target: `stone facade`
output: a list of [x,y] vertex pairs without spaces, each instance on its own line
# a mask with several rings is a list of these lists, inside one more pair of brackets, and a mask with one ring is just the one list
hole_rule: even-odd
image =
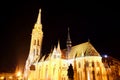
[[[34,27],[32,34],[31,41],[30,52],[28,58],[26,62],[24,73],[24,79],[27,80],[114,80],[111,78],[108,79],[108,77],[111,75],[107,75],[108,69],[107,71],[102,61],[102,57],[100,55],[92,45],[90,42],[87,42],[79,44],[75,46],[72,46],[72,43],[70,37],[69,31],[68,29],[68,34],[67,45],[66,43],[67,48],[62,50],[60,49],[60,45],[59,41],[57,47],[53,47],[55,48],[47,55],[43,55],[45,56],[40,57],[43,33],[42,30],[42,25],[40,21],[39,23],[41,16],[41,12],[40,10],[38,17],[37,22]],[[35,41],[39,40],[38,41],[38,42]],[[36,44],[38,43],[39,45]]]

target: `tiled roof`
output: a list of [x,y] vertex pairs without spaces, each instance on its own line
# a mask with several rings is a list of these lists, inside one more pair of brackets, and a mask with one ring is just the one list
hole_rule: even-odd
[[68,56],[68,58],[72,58],[86,56],[100,56],[100,55],[92,45],[90,42],[87,42],[80,44],[72,47],[70,52]]

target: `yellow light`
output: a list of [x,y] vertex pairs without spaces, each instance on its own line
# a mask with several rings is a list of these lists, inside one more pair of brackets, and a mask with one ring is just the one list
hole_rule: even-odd
[[0,79],[4,80],[2,79],[4,79],[4,76],[1,76]]
[[17,72],[17,76],[21,76],[23,74],[20,72],[21,71]]
[[9,79],[13,79],[13,77],[11,76],[9,76]]

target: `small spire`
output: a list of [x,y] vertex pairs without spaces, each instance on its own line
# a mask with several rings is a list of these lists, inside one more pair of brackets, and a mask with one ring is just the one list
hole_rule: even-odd
[[68,35],[66,44],[67,50],[66,57],[68,60],[68,56],[71,50],[72,44],[70,37],[69,28],[68,26]]
[[41,24],[41,9],[39,9],[39,14],[38,15],[37,22],[35,23],[40,24]]
[[53,53],[54,55],[57,51],[56,50],[56,46],[54,46]]
[[58,40],[57,51],[61,54],[60,44],[60,40],[59,42]]
[[69,26],[68,28],[68,39],[66,40],[71,40],[70,37]]
[[57,50],[60,50],[60,41],[58,41]]
[[72,44],[70,43],[72,43],[70,38],[69,27],[68,28],[68,33],[67,42],[67,46],[72,46]]

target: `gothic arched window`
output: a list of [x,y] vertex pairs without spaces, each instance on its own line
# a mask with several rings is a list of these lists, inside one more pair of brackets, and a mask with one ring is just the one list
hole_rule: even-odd
[[38,55],[38,49],[36,49],[36,55]]
[[34,45],[36,45],[36,40],[34,40]]
[[99,62],[95,63],[98,65],[96,66],[100,66],[100,63]]
[[93,76],[93,80],[95,80],[95,71],[93,70],[92,72]]
[[38,47],[40,44],[38,39],[37,42]]
[[80,61],[78,64],[79,69],[81,66]]
[[92,67],[94,67],[94,62],[92,62]]
[[87,60],[85,64],[87,68],[88,66],[89,68],[89,62]]

